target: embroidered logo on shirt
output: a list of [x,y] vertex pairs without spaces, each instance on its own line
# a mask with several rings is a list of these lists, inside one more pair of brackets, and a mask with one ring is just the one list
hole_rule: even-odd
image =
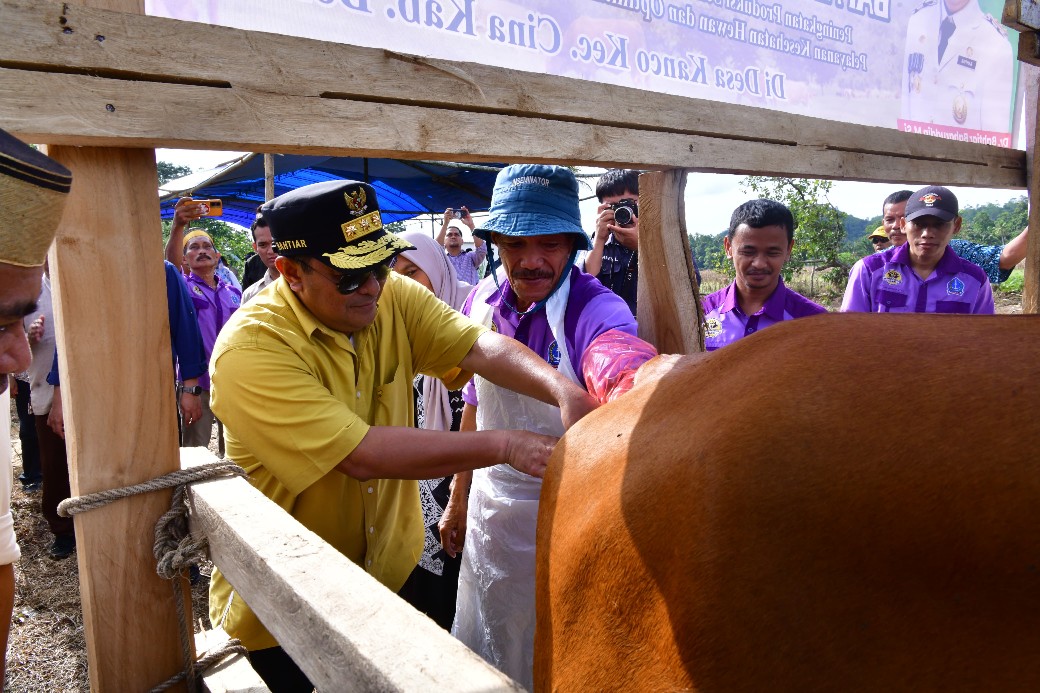
[[204,293],[201,288],[197,285],[193,284],[192,287],[193,292],[199,295],[200,296],[204,296]]
[[553,341],[549,346],[548,351],[548,356],[547,360],[548,364],[557,369],[561,360],[561,353],[557,341]]
[[712,317],[706,319],[704,327],[705,329],[705,337],[712,338],[719,336],[722,332],[722,326],[720,321],[716,318]]
[[890,285],[897,285],[902,283],[903,279],[902,275],[899,271],[895,269],[891,269],[885,273],[883,277],[884,281]]
[[950,295],[959,296],[963,296],[965,292],[965,284],[957,277],[955,277],[949,281],[947,285],[947,293]]
[[231,293],[231,303],[237,306],[240,305],[241,300],[239,296],[237,294]]

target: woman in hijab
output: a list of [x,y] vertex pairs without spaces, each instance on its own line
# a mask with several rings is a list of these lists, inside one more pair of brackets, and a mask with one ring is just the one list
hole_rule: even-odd
[[[461,553],[455,558],[449,557],[440,544],[438,524],[449,497],[451,477],[418,481],[426,531],[423,552],[418,564],[398,595],[449,631],[454,618]],[[472,286],[458,280],[454,267],[447,260],[444,248],[432,238],[421,232],[405,232],[398,235],[417,249],[400,253],[394,264],[393,270],[418,282],[454,309],[459,311]],[[458,431],[464,402],[460,390],[449,391],[438,378],[420,375],[414,381],[416,427],[433,430]]]

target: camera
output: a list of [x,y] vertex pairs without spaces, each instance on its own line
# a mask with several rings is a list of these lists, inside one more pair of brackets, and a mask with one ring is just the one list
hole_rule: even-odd
[[614,221],[617,226],[624,227],[632,225],[635,218],[638,218],[638,209],[637,200],[626,198],[610,204],[610,207],[613,211]]
[[456,208],[452,210],[454,218],[459,219],[466,218],[468,215],[467,210],[463,209]]

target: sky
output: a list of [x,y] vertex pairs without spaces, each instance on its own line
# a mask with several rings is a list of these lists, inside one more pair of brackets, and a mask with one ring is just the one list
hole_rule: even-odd
[[[743,175],[691,173],[687,179],[686,195],[687,232],[715,234],[727,229],[732,211],[750,197],[741,191],[739,183]],[[881,214],[882,201],[889,193],[908,187],[900,184],[868,183],[836,181],[830,193],[830,201],[840,210],[857,217],[867,219]],[[242,152],[158,149],[157,160],[190,167],[194,171],[213,167],[240,156]],[[1001,204],[1027,194],[1025,190],[1009,190],[953,187],[953,192],[957,195],[961,208],[991,203]],[[581,203],[580,210],[585,230],[591,234],[597,205],[593,197]],[[590,197],[593,193],[595,178],[587,178],[590,187],[582,186],[581,197]],[[429,220],[408,225],[416,228],[431,229]],[[478,213],[475,218],[478,224],[481,217]],[[593,173],[597,169],[586,169]]]

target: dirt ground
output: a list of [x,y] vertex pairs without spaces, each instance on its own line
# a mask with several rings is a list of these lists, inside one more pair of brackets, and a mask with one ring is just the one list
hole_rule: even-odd
[[[17,417],[12,402],[11,416],[14,478],[11,507],[22,557],[15,566],[16,594],[7,654],[7,674],[3,690],[15,693],[89,693],[89,686],[76,554],[61,561],[50,560],[48,553],[53,537],[41,512],[41,492],[25,493],[17,479],[22,469]],[[200,618],[208,627],[207,594],[211,564],[201,566],[202,575],[192,589],[193,619],[197,631]]]
[[[25,494],[16,479],[13,485],[12,505],[15,527],[22,553],[21,561],[16,566],[16,595],[7,655],[7,679],[3,690],[20,693],[60,692],[65,693],[87,693],[89,688],[76,556],[60,561],[51,560],[47,553],[53,538],[40,512],[40,492]],[[202,566],[202,576],[193,589],[193,622],[197,630],[200,619],[208,625],[206,600],[211,565]],[[997,313],[1005,314],[1021,313],[1021,296],[996,292]],[[12,429],[14,478],[21,474],[21,455],[17,432],[17,420],[12,403],[10,422]],[[209,447],[216,453],[215,439]]]

